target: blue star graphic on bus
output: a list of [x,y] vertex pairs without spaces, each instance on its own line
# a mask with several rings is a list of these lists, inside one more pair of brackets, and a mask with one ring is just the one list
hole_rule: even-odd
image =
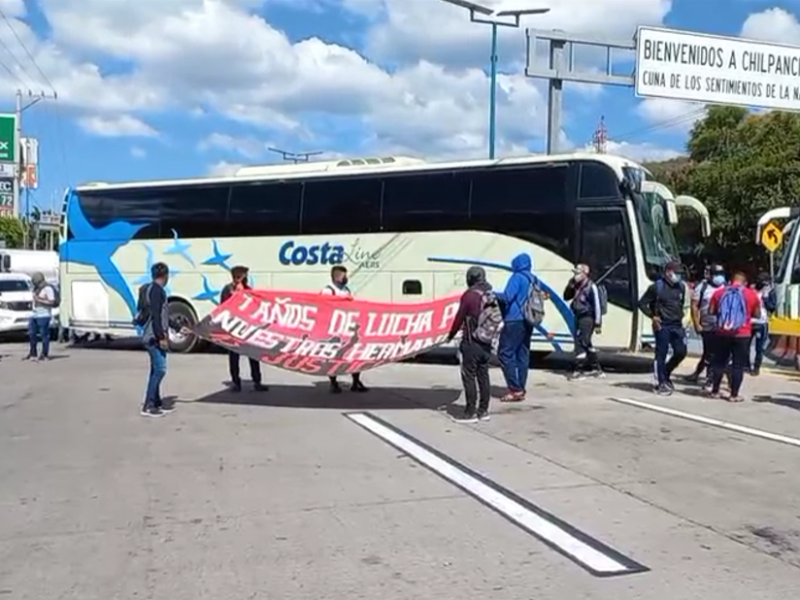
[[[534,273],[533,275],[543,291],[548,295],[566,324],[570,332],[574,334],[575,328],[574,317],[570,308],[560,295]],[[513,268],[507,264],[481,260],[476,260],[446,257],[428,257],[427,261],[449,264],[473,265],[513,272]],[[544,338],[548,340],[556,351],[562,351],[561,345],[541,326],[537,326],[536,329]]]
[[194,260],[188,252],[189,248],[191,248],[191,244],[180,240],[178,233],[175,229],[171,229],[173,237],[173,244],[164,251],[164,255],[175,255],[183,257],[191,266],[195,266]]
[[[155,252],[151,244],[144,244],[147,255],[145,273],[133,280],[134,285],[139,286],[147,284],[152,281],[151,272],[152,268],[155,263]],[[181,272],[176,269],[170,267],[169,273],[170,277],[169,283],[165,287],[165,291],[168,295],[172,295],[171,281]]]
[[202,265],[215,266],[219,266],[227,270],[231,270],[227,262],[233,255],[231,254],[224,254],[220,252],[218,243],[216,239],[212,240],[213,248],[213,256],[203,261]]
[[59,249],[60,260],[69,263],[80,264],[94,268],[102,282],[121,297],[133,316],[136,310],[136,299],[123,275],[112,259],[116,251],[130,242],[139,231],[146,227],[148,223],[133,224],[123,221],[117,221],[100,228],[95,228],[88,220],[81,209],[77,194],[70,189],[67,193],[67,221],[72,238],[61,243]]
[[206,276],[202,274],[203,286],[203,291],[192,297],[194,300],[205,301],[209,301],[218,306],[221,289],[215,289],[211,287]]

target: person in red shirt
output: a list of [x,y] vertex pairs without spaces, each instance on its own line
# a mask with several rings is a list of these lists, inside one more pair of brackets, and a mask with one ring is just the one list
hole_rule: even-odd
[[733,277],[730,285],[721,287],[709,299],[709,313],[717,317],[717,324],[715,332],[715,346],[713,354],[711,396],[719,397],[721,382],[729,362],[731,363],[730,390],[729,402],[741,402],[740,391],[745,372],[749,364],[750,340],[753,327],[753,318],[759,316],[761,303],[758,294],[746,285],[746,276],[738,271]]

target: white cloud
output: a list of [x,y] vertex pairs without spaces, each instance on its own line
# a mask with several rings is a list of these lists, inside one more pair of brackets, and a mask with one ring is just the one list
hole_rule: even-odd
[[212,177],[222,177],[233,176],[238,170],[244,166],[243,164],[235,163],[230,163],[226,161],[221,161],[210,166],[208,170],[208,175]]
[[703,118],[705,114],[705,104],[668,99],[649,98],[642,101],[637,108],[638,113],[649,125],[636,132],[632,131],[630,133],[637,136],[658,132],[688,133],[697,121]]
[[221,133],[212,133],[200,142],[198,146],[201,151],[206,151],[216,149],[241,156],[252,160],[263,156],[271,144],[254,137],[237,137]]
[[646,143],[638,143],[607,141],[607,153],[625,157],[638,162],[655,162],[673,159],[685,154],[676,150],[668,148],[660,147],[654,144]]
[[[51,27],[51,41],[42,42],[20,21],[18,31],[59,92],[63,103],[84,116],[82,124],[91,132],[108,135],[155,135],[142,119],[148,115],[176,109],[195,116],[227,119],[266,131],[230,147],[247,159],[258,158],[256,143],[262,138],[287,136],[323,150],[337,129],[352,131],[354,127],[366,131],[363,152],[395,152],[432,156],[482,156],[486,154],[488,119],[488,80],[483,70],[488,60],[489,28],[470,24],[467,12],[433,0],[340,0],[350,9],[368,17],[372,24],[367,35],[367,55],[372,59],[384,59],[394,66],[389,71],[350,49],[312,37],[292,44],[285,34],[247,10],[261,5],[263,0],[173,0],[163,3],[122,0],[39,0]],[[587,5],[583,0],[548,0],[553,12],[546,16],[527,19],[524,25],[562,28],[577,33],[600,33],[607,37],[629,37],[638,24],[659,23],[671,6],[671,0],[598,0]],[[517,71],[499,76],[498,142],[501,153],[522,153],[543,134],[545,115],[540,85]],[[525,31],[501,28],[501,51],[504,63],[523,64]],[[129,73],[108,75],[98,65],[108,56],[133,66]],[[16,89],[0,76],[0,89]],[[305,0],[306,4],[330,3],[335,0]],[[204,145],[219,147],[222,139]]]
[[767,41],[796,45],[800,35],[800,23],[795,15],[781,8],[771,8],[761,12],[750,14],[745,21],[740,32],[743,37]]
[[121,115],[112,117],[100,116],[88,116],[80,119],[80,125],[87,131],[103,137],[155,137],[159,134],[154,128],[137,118],[127,115]]
[[146,158],[147,154],[145,149],[137,146],[131,147],[131,156],[135,158],[140,159]]

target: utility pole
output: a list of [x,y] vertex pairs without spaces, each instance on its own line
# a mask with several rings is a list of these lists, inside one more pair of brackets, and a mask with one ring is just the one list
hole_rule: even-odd
[[600,122],[593,136],[593,143],[594,149],[597,154],[607,154],[608,133],[604,122],[604,116],[601,116]]
[[[24,175],[22,160],[25,153],[21,153],[22,127],[22,114],[27,110],[43,100],[59,100],[56,91],[51,94],[43,92],[35,93],[30,90],[24,92],[19,88],[16,93],[16,105],[15,112],[16,116],[15,151],[21,155],[15,167],[16,173],[14,179],[13,190],[15,206],[19,207],[21,198],[21,180]],[[27,186],[25,197],[25,229],[24,246],[27,250],[31,244],[31,221],[30,188]]]
[[323,154],[323,151],[305,152],[296,152],[288,151],[271,147],[267,150],[282,155],[283,160],[293,162],[294,164],[310,162],[310,157]]

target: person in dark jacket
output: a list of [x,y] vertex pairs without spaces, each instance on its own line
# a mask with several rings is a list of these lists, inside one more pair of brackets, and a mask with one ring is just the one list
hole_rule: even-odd
[[460,345],[461,361],[461,377],[464,390],[466,405],[464,413],[457,420],[463,422],[475,422],[489,419],[490,388],[489,365],[492,352],[491,346],[480,341],[474,336],[482,309],[483,294],[492,289],[486,280],[485,270],[478,266],[472,266],[467,270],[466,277],[467,289],[462,296],[448,338],[448,342],[453,340],[458,333],[462,334]]
[[[244,266],[236,266],[231,269],[232,281],[223,288],[221,292],[221,303],[223,303],[237,292],[242,290],[249,289],[248,279],[249,269]],[[229,372],[232,383],[232,389],[236,392],[241,392],[242,388],[242,384],[240,372],[240,356],[236,351],[229,350],[228,354]],[[262,384],[262,379],[260,365],[259,361],[249,358],[249,364],[252,382],[255,391],[265,391],[269,388]]]
[[504,326],[500,336],[498,351],[498,355],[508,390],[507,394],[501,398],[501,402],[517,402],[525,399],[530,357],[530,347],[533,329],[525,319],[524,310],[531,287],[535,281],[532,271],[533,263],[529,254],[522,253],[513,258],[511,265],[513,272],[502,292],[496,292],[496,296],[504,307]]
[[172,410],[163,404],[160,388],[162,382],[167,372],[167,354],[169,345],[168,301],[165,289],[169,279],[169,268],[164,262],[158,262],[153,265],[151,269],[152,282],[143,288],[140,302],[145,304],[148,317],[143,329],[142,336],[150,361],[150,367],[144,401],[141,411],[142,416],[151,417],[161,417]]
[[[686,285],[682,280],[682,269],[680,264],[674,261],[667,264],[662,278],[649,286],[639,301],[638,308],[651,320],[655,338],[655,355],[657,382],[656,392],[660,395],[671,395],[675,389],[670,376],[685,358],[687,354],[686,331],[684,327],[684,320],[687,314],[686,304],[688,296]],[[672,357],[667,361],[670,348],[672,349]]]
[[758,275],[754,288],[758,294],[761,301],[761,312],[757,318],[753,319],[753,330],[751,343],[755,346],[754,360],[750,368],[750,373],[757,377],[760,373],[764,356],[769,340],[769,317],[777,311],[777,297],[769,273],[763,272]]
[[577,264],[573,271],[573,277],[568,284],[564,292],[564,299],[571,302],[571,307],[575,320],[575,330],[576,364],[570,379],[576,380],[585,379],[587,374],[597,377],[603,376],[596,350],[593,345],[593,336],[595,332],[600,332],[602,325],[602,308],[599,288],[591,279],[589,266],[585,264]]

